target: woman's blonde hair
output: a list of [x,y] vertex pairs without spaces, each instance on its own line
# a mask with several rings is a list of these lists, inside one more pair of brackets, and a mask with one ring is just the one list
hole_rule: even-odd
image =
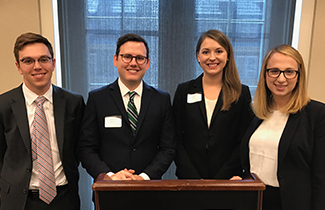
[[230,109],[232,103],[238,101],[241,93],[241,84],[235,61],[233,49],[230,41],[226,35],[220,31],[215,29],[212,29],[201,34],[201,35],[197,43],[196,49],[196,53],[199,53],[201,45],[205,38],[210,38],[216,41],[227,51],[228,59],[227,63],[223,70],[223,85],[222,89],[223,93],[223,105],[221,110],[225,111]]
[[291,57],[297,62],[298,66],[298,77],[296,85],[291,94],[291,97],[287,105],[280,110],[281,112],[289,114],[295,113],[302,109],[310,100],[307,94],[306,83],[306,71],[302,57],[298,51],[289,45],[279,45],[269,51],[266,55],[263,61],[260,74],[259,80],[253,101],[253,109],[256,116],[261,119],[265,119],[269,116],[272,111],[272,105],[273,99],[272,94],[266,84],[266,75],[267,65],[270,58],[274,53],[280,53]]

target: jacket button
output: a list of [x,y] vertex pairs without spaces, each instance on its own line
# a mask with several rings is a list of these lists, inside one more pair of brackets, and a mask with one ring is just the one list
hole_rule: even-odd
[[31,171],[30,167],[29,169],[28,167],[26,170],[27,173],[30,173]]
[[23,193],[26,194],[28,191],[29,190],[23,189]]
[[136,148],[133,148],[132,151],[135,152],[136,150]]

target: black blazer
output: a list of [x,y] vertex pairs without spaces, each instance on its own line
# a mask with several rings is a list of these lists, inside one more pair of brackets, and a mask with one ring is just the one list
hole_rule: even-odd
[[[175,154],[176,143],[174,143],[174,129],[171,108],[170,97],[168,93],[153,88],[143,83],[143,92],[141,100],[141,106],[136,133],[133,135],[117,81],[113,83],[96,90],[90,92],[84,115],[79,146],[79,155],[83,166],[94,179],[101,173],[116,172],[125,168],[134,169],[136,174],[144,172],[152,179],[160,179],[163,174],[168,168],[174,158]],[[120,119],[121,126],[110,127],[104,122],[112,116]]]
[[[0,177],[1,199],[1,209],[23,210],[26,202],[31,175],[32,166],[31,145],[31,141],[25,101],[22,90],[22,85],[5,93],[0,96]],[[68,183],[73,201],[78,209],[80,208],[78,192],[78,183],[79,175],[78,168],[79,162],[76,155],[77,140],[80,125],[84,108],[84,102],[82,96],[69,92],[53,85],[53,106],[55,122],[55,126],[60,156]]]
[[[242,85],[242,91],[239,100],[231,104],[231,108],[227,111],[220,111],[223,104],[222,95],[222,89],[219,95],[218,100],[211,119],[210,128],[208,128],[204,96],[202,85],[202,75],[194,80],[178,85],[175,95],[173,105],[176,129],[176,136],[178,144],[175,162],[177,167],[176,174],[180,179],[209,179],[213,178],[218,179],[229,179],[234,175],[240,173],[239,146],[240,141],[248,126],[253,118],[253,114],[250,107],[251,97],[248,86]],[[194,103],[188,103],[187,99],[188,94],[198,93],[202,94],[202,100]]]
[[[312,100],[300,111],[295,114],[290,114],[288,120],[281,137],[278,148],[278,161],[277,178],[279,182],[282,206],[283,210],[291,210],[295,209],[310,210],[321,210],[325,209],[325,125],[325,105],[321,103]],[[244,171],[250,172],[249,155],[249,141],[251,136],[263,121],[255,117],[243,138],[241,149],[241,158]]]

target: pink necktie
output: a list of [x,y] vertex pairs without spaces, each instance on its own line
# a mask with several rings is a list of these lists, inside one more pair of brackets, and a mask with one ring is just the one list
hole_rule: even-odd
[[37,159],[38,163],[39,181],[39,198],[48,204],[53,200],[57,193],[56,190],[55,177],[54,173],[51,146],[49,138],[49,134],[46,117],[44,112],[43,105],[46,100],[45,96],[40,96],[35,100],[36,106],[34,118],[32,125],[33,130],[32,131],[32,154],[33,160]]

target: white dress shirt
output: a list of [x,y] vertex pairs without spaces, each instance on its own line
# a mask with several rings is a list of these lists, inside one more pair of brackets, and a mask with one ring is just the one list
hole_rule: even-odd
[[[65,175],[60,157],[57,141],[54,119],[53,104],[53,98],[52,85],[49,90],[43,95],[47,100],[44,102],[43,106],[47,121],[49,132],[49,136],[51,145],[53,164],[55,175],[56,185],[59,186],[67,184],[68,182]],[[25,99],[28,118],[29,127],[30,131],[30,135],[32,135],[32,123],[34,119],[34,115],[36,107],[35,99],[40,96],[36,94],[29,89],[27,87],[24,83],[23,85],[23,94]],[[39,183],[38,164],[36,159],[33,163],[32,174],[30,182],[30,189],[39,189]]]
[[[134,97],[134,103],[137,110],[138,114],[140,114],[141,104],[141,100],[143,89],[143,83],[142,80],[138,87],[134,90],[131,91],[136,91],[136,95]],[[127,111],[127,108],[129,100],[129,94],[128,94],[131,90],[129,90],[122,82],[119,77],[118,82],[118,84],[120,89],[121,95],[122,96],[125,108]]]

